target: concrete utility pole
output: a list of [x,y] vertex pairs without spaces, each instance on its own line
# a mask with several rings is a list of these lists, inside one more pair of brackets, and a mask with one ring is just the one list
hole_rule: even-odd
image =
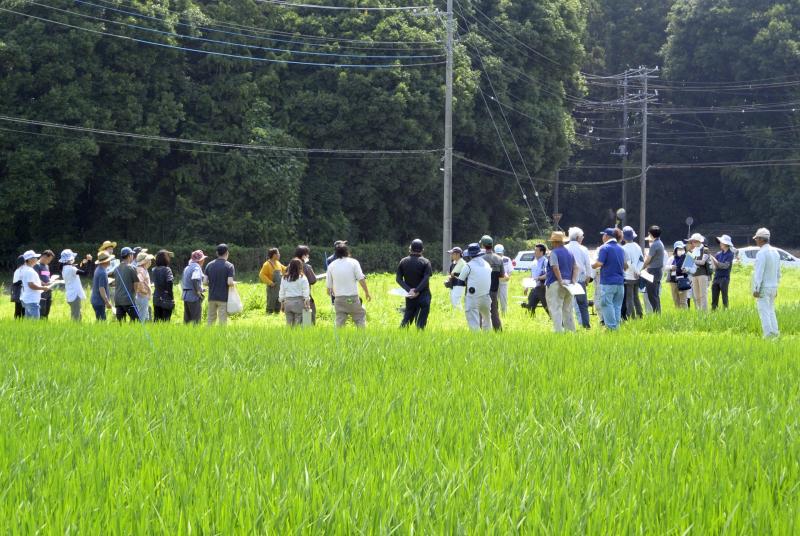
[[642,70],[643,76],[643,120],[642,143],[641,180],[640,215],[640,230],[639,235],[641,248],[645,246],[646,230],[647,172],[647,153],[648,131],[648,76],[647,71]]
[[445,146],[444,157],[443,228],[442,251],[443,272],[447,273],[449,266],[449,256],[448,251],[452,246],[452,181],[453,161],[452,105],[453,95],[453,0],[447,0],[446,29],[447,36],[446,41],[446,72],[445,117]]
[[[628,114],[628,72],[626,71],[624,75],[623,86],[623,142],[620,148],[621,150],[623,160],[622,163],[622,178],[625,179],[626,175],[628,159],[628,129],[629,125]],[[623,180],[621,185],[622,191],[622,207],[626,210],[628,209],[627,202],[627,194],[626,181]]]

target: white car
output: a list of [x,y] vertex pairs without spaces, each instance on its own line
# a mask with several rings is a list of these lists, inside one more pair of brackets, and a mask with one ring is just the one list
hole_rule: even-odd
[[516,256],[513,262],[514,271],[526,271],[530,272],[533,266],[535,258],[535,251],[532,250],[528,251],[520,251]]
[[[754,265],[759,248],[750,246],[738,249],[736,255],[738,261],[744,265]],[[800,268],[800,259],[782,249],[774,248],[779,254],[782,267],[793,268]]]

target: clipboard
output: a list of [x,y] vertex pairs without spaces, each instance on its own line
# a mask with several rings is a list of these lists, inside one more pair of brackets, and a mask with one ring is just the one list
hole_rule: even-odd
[[571,296],[580,296],[585,295],[585,292],[582,286],[578,284],[571,284],[563,286],[570,292]]
[[642,271],[641,273],[640,271],[639,277],[649,283],[653,283],[655,279],[653,275],[646,271]]

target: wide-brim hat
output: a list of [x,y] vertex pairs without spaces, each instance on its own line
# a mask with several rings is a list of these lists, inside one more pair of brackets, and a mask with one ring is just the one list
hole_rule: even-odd
[[97,261],[96,259],[95,264],[102,264],[108,262],[109,262],[115,259],[115,256],[111,254],[106,253],[105,251],[101,251],[98,256]]
[[191,261],[195,262],[199,262],[204,259],[208,258],[204,253],[202,250],[195,250],[191,255]]
[[137,255],[136,259],[136,263],[139,264],[146,263],[144,262],[151,261],[151,262],[156,258],[151,254],[147,253],[145,249]]
[[562,243],[562,244],[567,242],[568,241],[566,236],[564,232],[559,231],[555,231],[550,236],[548,241],[553,242]]
[[673,250],[680,249],[685,249],[686,245],[684,242],[679,240],[680,241],[676,241],[673,245]]
[[77,254],[70,249],[66,249],[61,252],[59,262],[63,264],[71,262],[75,260]]
[[759,228],[756,233],[753,237],[754,240],[759,238],[762,239],[768,240],[771,238],[771,234],[769,230],[766,228]]
[[622,230],[624,239],[627,241],[636,239],[638,236],[634,229],[630,226],[625,226]]
[[705,237],[698,233],[694,233],[685,241],[688,242],[693,242],[693,241],[701,243],[705,243],[706,239]]
[[99,248],[98,251],[99,252],[109,248],[114,248],[118,247],[116,242],[105,240]]
[[732,248],[734,247],[734,245],[730,236],[728,235],[723,235],[715,238],[721,244],[723,244],[728,246]]
[[37,253],[32,250],[27,251],[23,253],[23,258],[25,262],[35,258],[37,259],[41,257],[41,254]]
[[484,255],[484,251],[477,242],[469,245],[466,249],[465,256],[472,258],[478,257]]

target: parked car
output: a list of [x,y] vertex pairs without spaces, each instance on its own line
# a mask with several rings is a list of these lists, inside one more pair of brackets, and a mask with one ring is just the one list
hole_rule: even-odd
[[535,258],[535,251],[531,250],[531,251],[519,251],[513,261],[514,271],[529,271],[532,269]]
[[[750,246],[751,247],[744,247],[737,250],[737,260],[744,265],[754,265],[759,248]],[[800,268],[800,259],[782,249],[774,248],[779,254],[782,267],[793,268]]]

